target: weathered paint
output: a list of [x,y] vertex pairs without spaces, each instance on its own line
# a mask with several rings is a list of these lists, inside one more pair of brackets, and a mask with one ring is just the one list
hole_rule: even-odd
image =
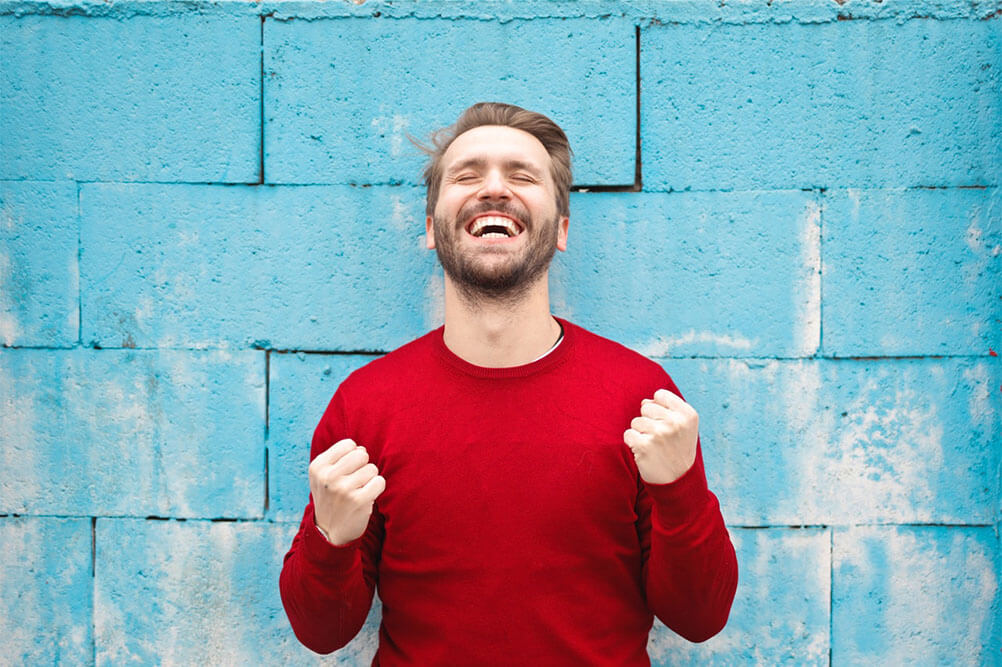
[[8,346],[21,345],[41,345],[55,347],[68,347],[77,343],[79,324],[79,283],[78,260],[77,185],[72,182],[29,182],[0,181],[0,344]]
[[260,21],[255,17],[189,16],[108,18],[33,16],[0,16],[0,62],[4,62],[0,101],[5,119],[0,128],[4,157],[0,164],[0,178],[256,182],[259,162]]
[[1002,32],[999,21],[844,21],[840,23],[716,25],[655,24],[641,31],[642,122],[645,186],[654,189],[743,189],[770,188],[958,186],[998,184],[1002,165],[1002,97],[998,94],[1002,72]]
[[954,664],[977,665],[997,664],[1002,650],[1002,596],[1000,592],[998,534],[989,527],[888,526],[862,526],[836,529],[833,541],[833,632],[832,661],[839,664]]
[[0,512],[86,516],[260,517],[264,509],[264,353],[255,351],[226,352],[118,350],[100,351],[79,349],[64,351],[34,350],[0,350],[0,431],[4,434],[0,483]]
[[917,190],[835,190],[825,194],[824,284],[826,316],[825,353],[839,356],[880,355],[986,354],[989,348],[1002,348],[1002,193],[996,188],[983,189]]
[[740,567],[738,587],[728,624],[721,633],[701,644],[688,643],[657,621],[648,646],[653,665],[771,664],[827,665],[829,646],[830,531],[819,528],[790,529],[784,528],[758,529],[730,528]]
[[375,357],[358,355],[280,354],[272,353],[269,365],[270,398],[268,447],[269,455],[269,519],[280,521],[298,521],[308,500],[309,486],[306,474],[313,432],[338,385],[354,370],[371,361]]
[[701,436],[710,486],[719,493],[725,520],[742,525],[776,525],[882,523],[989,523],[996,517],[1002,424],[1002,393],[998,389],[1002,364],[962,359],[941,359],[864,361],[802,360],[798,361],[694,360],[663,360],[663,365],[701,416]]
[[59,664],[88,664],[92,658],[92,630],[91,521],[87,519],[0,516],[0,662],[12,665]]
[[408,137],[425,141],[430,130],[450,124],[464,108],[477,101],[506,101],[549,114],[564,127],[579,157],[575,162],[575,183],[626,186],[634,182],[636,95],[635,30],[631,21],[619,19],[584,20],[540,18],[507,22],[399,20],[395,21],[348,20],[266,21],[264,26],[265,60],[265,168],[268,181],[282,183],[420,183],[424,156]]
[[[689,645],[658,624],[649,643],[654,664],[826,664],[929,662],[991,663],[999,657],[999,530],[1002,525],[1002,386],[999,294],[1002,23],[998,2],[678,0],[342,1],[0,0],[0,552],[0,662],[369,664],[375,648],[378,604],[358,639],[330,659],[317,658],[295,642],[277,599],[277,571],[307,497],[306,464],[312,431],[338,382],[356,366],[442,323],[443,276],[425,245],[421,158],[412,145],[475,99],[503,99],[548,112],[567,128],[575,151],[575,182],[614,190],[573,194],[569,251],[557,257],[550,292],[555,311],[660,360],[699,412],[707,470],[738,550],[742,576],[729,626],[706,644]],[[91,518],[97,521],[95,560],[91,564]]]

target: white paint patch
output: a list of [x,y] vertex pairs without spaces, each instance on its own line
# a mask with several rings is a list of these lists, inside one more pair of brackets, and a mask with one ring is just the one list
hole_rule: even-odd
[[[899,528],[859,527],[848,531],[842,541],[840,567],[854,566],[868,578],[886,583],[886,598],[877,601],[880,605],[878,613],[885,629],[887,651],[878,656],[881,664],[912,664],[917,655],[934,664],[985,664],[984,643],[993,622],[992,605],[998,590],[998,581],[990,556],[972,534],[979,529],[959,528],[913,529]],[[883,560],[891,570],[874,572],[869,556],[875,548],[884,554]],[[935,534],[942,535],[942,530],[951,532],[948,544],[933,539]]]
[[[2,339],[5,345],[15,345],[20,335],[20,327],[18,321],[11,312],[0,312],[0,339]],[[0,304],[6,310],[6,304]]]
[[444,274],[439,266],[430,277],[425,288],[425,300],[426,304],[425,315],[425,328],[432,329],[436,328],[444,324],[445,302],[444,304],[445,293]]
[[793,296],[797,330],[795,344],[795,348],[798,354],[807,356],[815,354],[820,346],[821,326],[821,206],[815,201],[809,201],[805,211],[799,222],[801,226],[801,264],[804,272],[806,288],[803,292],[795,288]]
[[391,116],[379,116],[372,119],[371,126],[379,132],[383,134],[389,134],[391,156],[397,158],[403,154],[403,148],[406,137],[406,131],[409,126],[409,118],[399,114],[394,114]]
[[19,323],[14,313],[16,306],[13,290],[11,261],[8,255],[0,252],[0,337],[5,345],[15,345],[21,332]]
[[972,424],[984,429],[989,430],[996,426],[997,415],[991,401],[994,383],[985,364],[979,363],[972,367],[964,369],[962,373],[965,380],[971,384],[971,392],[968,397],[968,413]]
[[47,374],[34,372],[34,367],[27,361],[22,365],[16,377],[3,358],[9,354],[21,354],[14,352],[0,356],[0,444],[0,471],[0,500],[5,511],[22,512],[31,509],[33,502],[43,497],[48,481],[48,470],[40,468],[39,457],[39,443],[46,443],[47,439],[36,431],[36,416],[35,401],[41,398],[42,387],[39,377]]
[[861,201],[860,196],[861,190],[854,188],[847,188],[846,194],[852,206],[851,216],[852,215],[853,222],[858,221],[860,213]]
[[692,345],[710,345],[730,351],[746,351],[751,349],[757,344],[758,339],[751,340],[739,335],[731,335],[705,331],[701,332],[691,330],[679,336],[669,337],[659,337],[655,340],[638,347],[637,351],[646,356],[654,358],[668,356],[679,348],[685,348]]
[[392,208],[391,219],[393,226],[397,231],[405,233],[413,232],[419,230],[415,217],[409,205],[404,203],[399,195],[392,195],[391,200]]
[[981,254],[985,248],[983,237],[984,235],[980,225],[980,211],[978,207],[973,207],[968,217],[969,223],[965,232],[965,242],[968,248],[973,252],[977,254]]
[[137,328],[141,331],[148,331],[148,319],[153,316],[154,308],[153,300],[148,294],[143,294],[138,297],[137,302],[137,306],[134,312],[134,315]]
[[[805,439],[795,458],[800,469],[795,476],[800,488],[792,496],[801,500],[800,521],[828,523],[844,521],[849,516],[854,521],[881,521],[905,519],[925,522],[943,518],[934,514],[936,474],[943,466],[943,424],[936,405],[911,387],[922,385],[912,374],[886,368],[868,377],[849,403],[829,407],[819,403],[822,379],[817,364],[805,364],[791,377],[785,378],[784,395],[789,425],[795,437]],[[843,411],[848,414],[834,425],[835,413]]]

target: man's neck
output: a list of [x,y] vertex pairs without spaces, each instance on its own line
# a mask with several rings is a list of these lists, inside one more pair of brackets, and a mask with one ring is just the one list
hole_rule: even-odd
[[550,313],[547,282],[545,274],[536,284],[532,286],[515,302],[483,300],[472,303],[454,286],[447,275],[445,281],[445,317],[444,342],[452,352],[469,363],[485,367],[509,367],[527,364],[545,354],[560,337],[561,328]]

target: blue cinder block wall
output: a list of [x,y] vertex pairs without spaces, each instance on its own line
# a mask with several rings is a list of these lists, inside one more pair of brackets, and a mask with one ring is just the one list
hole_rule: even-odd
[[[501,99],[546,112],[566,128],[576,152],[569,252],[555,260],[552,295],[556,312],[660,361],[700,413],[707,470],[738,551],[742,577],[728,628],[705,644],[691,645],[656,623],[649,646],[654,664],[1002,664],[1002,494],[1002,181],[1002,2],[981,0],[501,1],[0,1],[0,664],[316,664],[320,659],[296,643],[280,606],[276,577],[304,505],[310,434],[334,388],[352,369],[441,323],[442,272],[423,244],[422,157],[407,140],[451,122],[470,102]],[[378,605],[359,638],[327,662],[366,665],[374,650]]]

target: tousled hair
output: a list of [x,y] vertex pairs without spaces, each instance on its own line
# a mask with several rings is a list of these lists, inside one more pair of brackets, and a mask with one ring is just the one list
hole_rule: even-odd
[[427,190],[426,215],[432,216],[438,199],[442,177],[442,159],[447,149],[456,138],[467,131],[482,126],[493,125],[510,127],[527,132],[539,140],[549,155],[551,163],[551,176],[555,184],[557,209],[560,216],[569,216],[569,193],[572,182],[571,159],[572,153],[569,142],[563,130],[553,121],[545,115],[508,104],[495,102],[480,102],[469,107],[461,114],[455,123],[432,134],[429,146],[419,145],[421,149],[429,155],[429,161],[424,170],[424,179]]

